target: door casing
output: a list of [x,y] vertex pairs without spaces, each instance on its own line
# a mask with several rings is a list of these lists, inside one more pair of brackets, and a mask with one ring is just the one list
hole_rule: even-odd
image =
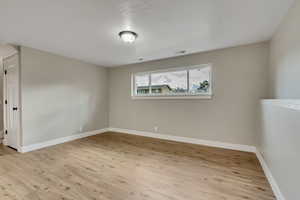
[[8,134],[7,136],[6,131],[8,128],[8,123],[7,119],[8,113],[9,112],[7,104],[5,104],[5,100],[7,100],[7,88],[8,86],[6,82],[7,82],[7,80],[6,76],[4,72],[5,72],[4,60],[16,56],[17,62],[17,78],[18,76],[17,85],[18,85],[17,88],[18,96],[17,105],[16,105],[18,109],[19,110],[15,111],[17,116],[15,117],[17,118],[16,127],[17,132],[16,133],[16,150],[20,152],[21,152],[21,123],[20,114],[21,110],[20,91],[20,65],[19,56],[18,52],[7,57],[0,59],[3,72],[3,119],[4,135],[3,144],[7,146],[9,145],[7,140]]

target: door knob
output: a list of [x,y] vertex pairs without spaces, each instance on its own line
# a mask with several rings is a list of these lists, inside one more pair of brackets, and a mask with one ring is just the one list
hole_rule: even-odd
[[17,107],[13,107],[14,112],[15,111],[19,109]]

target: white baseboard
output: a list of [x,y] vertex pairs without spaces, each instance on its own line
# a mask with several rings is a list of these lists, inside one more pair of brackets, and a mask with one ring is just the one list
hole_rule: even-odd
[[261,153],[253,146],[227,143],[214,141],[206,140],[177,136],[167,135],[149,132],[133,130],[117,128],[107,128],[83,133],[56,139],[48,141],[27,146],[20,147],[20,152],[24,153],[59,144],[90,136],[107,132],[111,131],[112,132],[117,132],[154,138],[163,139],[172,141],[189,143],[221,148],[255,153],[261,165],[268,180],[277,199],[278,200],[286,200],[280,190],[278,185],[275,180]]
[[265,161],[262,155],[257,148],[256,155],[260,163],[267,178],[275,195],[277,200],[286,200],[283,195],[278,185]]
[[203,145],[208,146],[221,148],[235,150],[249,152],[255,153],[259,161],[270,184],[275,196],[276,196],[277,200],[286,200],[282,194],[277,183],[276,182],[271,172],[263,158],[261,154],[257,149],[255,146],[244,145],[238,144],[234,144],[221,142],[206,140],[176,136],[154,133],[142,131],[133,130],[117,128],[108,128],[108,131],[115,132],[123,133],[142,136],[161,139],[169,140],[179,142],[183,142],[187,143]]
[[82,133],[65,137],[52,140],[40,143],[38,143],[26,146],[22,146],[19,151],[22,153],[24,153],[36,150],[47,147],[71,141],[86,137],[94,135],[103,133],[108,131],[109,130],[105,128],[105,129],[96,130]]
[[20,147],[20,152],[24,153],[59,144],[75,140],[86,137],[111,131],[112,132],[116,132],[129,134],[142,136],[154,138],[163,139],[172,141],[189,143],[221,148],[255,153],[261,165],[268,180],[277,199],[278,200],[286,200],[282,194],[277,183],[274,178],[261,153],[257,150],[255,146],[244,145],[238,144],[234,144],[221,142],[206,140],[177,136],[167,135],[149,132],[133,130],[117,128],[107,128],[83,133],[56,139],[48,141],[27,146]]
[[141,131],[124,129],[116,128],[108,128],[109,131],[116,132],[125,133],[129,134],[142,136],[155,138],[168,140],[187,143],[203,145],[208,146],[221,148],[234,150],[250,152],[256,152],[256,147],[247,145],[236,144],[226,143],[214,141],[192,138],[177,136],[168,135]]

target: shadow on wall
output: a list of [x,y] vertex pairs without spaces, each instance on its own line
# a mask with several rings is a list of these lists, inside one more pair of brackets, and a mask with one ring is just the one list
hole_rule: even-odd
[[[31,84],[24,92],[26,93],[25,98],[33,97],[34,104],[28,104],[24,108],[25,114],[23,127],[34,132],[44,131],[43,134],[39,134],[40,139],[34,135],[27,136],[26,141],[28,140],[38,142],[62,137],[61,133],[70,133],[75,134],[96,129],[98,127],[93,127],[89,124],[92,119],[97,119],[97,101],[100,101],[94,98],[92,93],[82,88],[81,89],[79,84],[77,87],[69,83],[62,81],[58,82],[45,84]],[[35,115],[26,116],[26,112],[31,110],[35,110]],[[54,102],[50,104],[48,103],[45,109],[45,102]],[[59,127],[60,131],[57,131],[57,127]]]
[[107,100],[107,71],[105,68],[52,54],[38,50],[25,47],[21,47],[22,77],[22,127],[23,132],[22,145],[26,146],[82,133],[102,129],[108,127],[107,110],[108,105]]

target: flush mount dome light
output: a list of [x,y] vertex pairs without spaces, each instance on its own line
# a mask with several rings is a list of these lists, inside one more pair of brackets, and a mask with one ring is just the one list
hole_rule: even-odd
[[132,43],[136,40],[138,36],[137,33],[130,31],[123,31],[119,33],[120,38],[125,42],[128,43]]

